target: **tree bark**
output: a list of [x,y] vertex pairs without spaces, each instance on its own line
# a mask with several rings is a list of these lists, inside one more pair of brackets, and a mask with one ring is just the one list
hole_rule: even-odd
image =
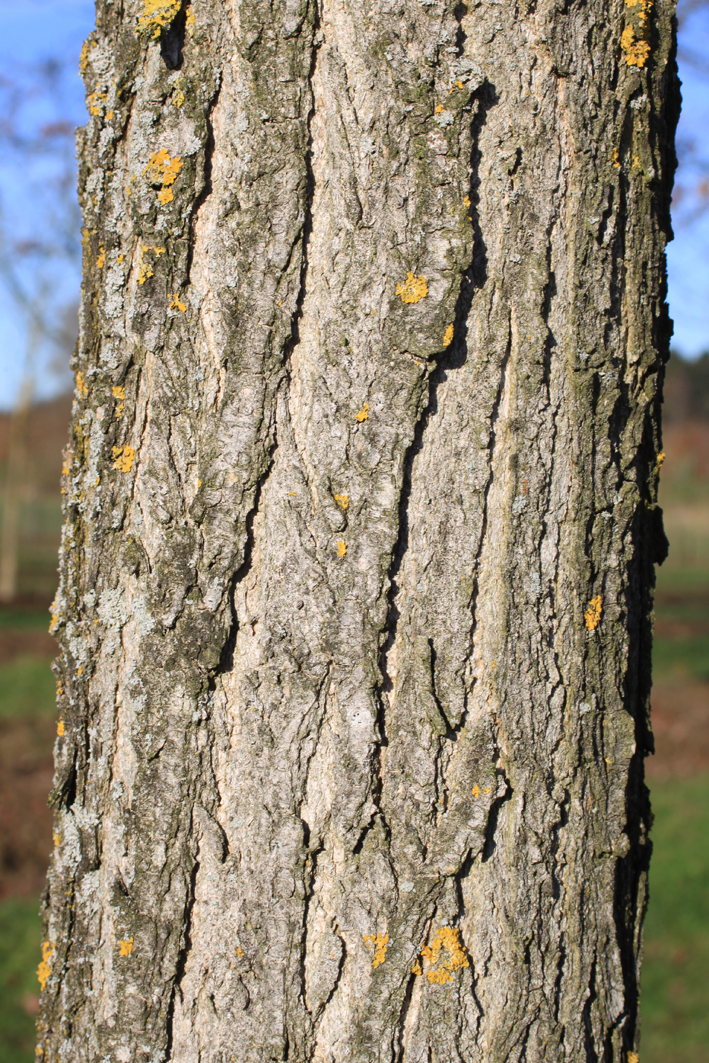
[[678,99],[670,0],[526,0],[505,4],[443,0],[160,0],[99,1],[97,27],[82,53],[91,116],[79,139],[85,254],[84,299],[66,488],[61,580],[52,623],[60,641],[55,844],[46,897],[39,1044],[43,1060],[386,1063],[633,1060],[638,1042],[639,963],[650,844],[642,758],[652,749],[649,713],[653,570],[665,547],[658,497],[661,383],[669,340],[664,264]]

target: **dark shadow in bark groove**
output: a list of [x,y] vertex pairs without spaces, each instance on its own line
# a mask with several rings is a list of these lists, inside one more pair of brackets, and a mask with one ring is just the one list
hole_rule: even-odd
[[195,235],[195,225],[199,212],[213,190],[212,181],[212,174],[213,158],[216,147],[212,117],[220,96],[222,84],[221,75],[214,94],[210,99],[205,117],[207,128],[207,139],[204,151],[204,183],[200,192],[193,202],[190,213],[189,223],[190,229],[185,270],[188,286],[191,278],[191,270],[196,242]]
[[422,449],[424,436],[431,419],[438,411],[438,387],[448,378],[448,373],[463,366],[467,360],[467,320],[475,290],[483,287],[487,279],[487,250],[482,235],[478,214],[481,152],[478,145],[480,132],[486,121],[489,110],[498,102],[499,98],[493,85],[486,80],[476,91],[476,106],[471,123],[472,145],[471,156],[470,209],[473,231],[473,251],[470,265],[463,273],[454,316],[454,337],[449,348],[437,356],[436,364],[429,377],[428,400],[416,423],[413,440],[406,452],[398,511],[398,533],[388,574],[387,615],[383,631],[385,635],[379,657],[381,680],[377,694],[377,720],[378,742],[373,758],[377,765],[377,779],[371,796],[377,809],[356,843],[355,853],[361,850],[364,839],[378,817],[382,820],[388,836],[389,829],[381,807],[382,773],[382,751],[388,744],[384,695],[393,689],[387,666],[387,656],[394,643],[400,614],[396,602],[399,591],[397,577],[409,545],[409,505],[412,488],[412,476],[415,459]]
[[[277,405],[281,384],[288,386],[290,382],[289,363],[293,352],[300,340],[299,328],[307,289],[308,248],[313,226],[312,211],[315,188],[315,180],[312,165],[312,124],[315,112],[315,102],[313,93],[307,118],[308,140],[305,156],[306,180],[302,230],[295,239],[293,247],[297,244],[298,236],[302,242],[302,253],[298,294],[291,320],[291,335],[284,345],[281,363],[283,376],[276,390],[274,409]],[[229,582],[228,597],[231,613],[231,627],[223,647],[218,667],[210,678],[210,689],[214,689],[216,675],[232,672],[234,665],[234,654],[239,626],[235,603],[236,586],[244,579],[251,567],[254,544],[253,525],[259,508],[262,491],[272,469],[278,444],[274,428],[274,439],[269,449],[266,466],[257,484],[253,504],[246,518],[246,543],[243,562]],[[205,184],[202,203],[211,190],[211,159],[214,149],[214,142],[211,120],[208,120],[212,148],[205,155]],[[312,83],[320,44],[313,44],[309,74],[309,83],[312,92]],[[219,96],[218,89],[210,107],[210,118]],[[316,33],[319,24],[316,7],[314,29]],[[191,217],[196,217],[196,207]]]
[[165,1025],[166,1033],[166,1049],[165,1058],[170,1059],[172,1055],[174,1014],[176,993],[180,990],[181,983],[185,973],[187,959],[192,946],[191,933],[191,925],[192,913],[195,902],[196,879],[199,871],[199,861],[195,859],[192,869],[187,896],[185,902],[183,921],[183,942],[178,955],[175,967],[175,974],[171,990]]
[[184,46],[187,12],[184,4],[174,19],[163,31],[160,38],[160,53],[167,69],[172,70],[180,69],[182,65],[182,51]]
[[414,438],[405,455],[403,481],[399,504],[398,538],[394,548],[389,573],[388,613],[385,628],[387,636],[379,659],[383,677],[382,691],[391,691],[391,682],[386,669],[386,655],[394,643],[399,613],[395,602],[399,589],[396,580],[409,545],[409,526],[408,511],[412,487],[412,474],[415,460],[423,447],[423,439],[430,420],[438,413],[438,389],[452,371],[460,368],[467,362],[467,320],[475,290],[483,287],[487,279],[487,251],[480,227],[477,209],[479,201],[479,170],[481,155],[478,145],[479,134],[486,121],[488,111],[499,101],[494,86],[485,81],[477,93],[478,109],[472,120],[473,147],[471,155],[470,211],[474,236],[471,264],[463,273],[454,319],[454,337],[449,349],[438,356],[437,363],[430,375],[428,401],[415,427]]

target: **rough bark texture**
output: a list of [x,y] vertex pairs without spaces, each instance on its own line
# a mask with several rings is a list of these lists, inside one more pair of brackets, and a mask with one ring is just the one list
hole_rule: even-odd
[[48,882],[39,1045],[44,1061],[421,1063],[630,1061],[638,1043],[638,975],[649,850],[643,759],[648,750],[653,571],[665,543],[656,502],[661,381],[669,338],[663,273],[678,97],[670,0],[485,0],[192,0],[99,0],[97,28],[82,54],[91,118],[79,137],[80,188],[85,220],[85,282],[72,435],[65,468],[66,522],[54,626],[60,642],[55,851]]

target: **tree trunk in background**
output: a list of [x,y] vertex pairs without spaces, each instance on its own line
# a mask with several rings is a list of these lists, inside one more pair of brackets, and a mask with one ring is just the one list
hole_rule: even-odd
[[36,328],[32,323],[29,328],[27,369],[21,381],[17,398],[9,423],[6,464],[2,497],[2,525],[0,531],[0,602],[9,603],[17,596],[18,587],[20,518],[22,502],[26,495],[27,457],[27,435],[30,410],[34,394],[34,376],[31,368],[38,337]]
[[453,0],[194,0],[193,4],[98,0],[98,27],[82,53],[91,117],[80,137],[80,188],[85,220],[85,286],[55,629],[60,640],[55,843],[47,893],[39,1044],[45,1061],[424,1063],[631,1061],[638,1042],[638,976],[649,847],[643,759],[652,744],[649,722],[653,566],[665,542],[657,502],[660,385],[670,336],[663,274],[678,97],[670,0],[453,4]]

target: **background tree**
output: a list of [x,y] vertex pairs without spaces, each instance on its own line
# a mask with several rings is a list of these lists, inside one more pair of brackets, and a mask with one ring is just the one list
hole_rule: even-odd
[[143,1060],[633,1060],[637,1045],[638,967],[649,848],[643,758],[652,743],[648,722],[653,565],[665,552],[657,491],[661,378],[669,340],[663,275],[678,98],[669,2],[493,5],[410,0],[225,4],[152,0],[117,7],[105,0],[82,56],[91,120],[80,140],[85,278],[71,443],[67,458],[62,579],[52,622],[60,640],[55,849],[46,898],[39,1047],[44,1058]]
[[[52,378],[60,390],[69,386],[69,359],[77,337],[76,300],[70,277],[78,271],[80,252],[78,207],[74,192],[75,172],[73,123],[66,118],[67,63],[54,59],[27,66],[18,65],[0,77],[0,149],[3,167],[12,173],[12,182],[4,181],[0,201],[0,286],[26,328],[22,376],[9,429],[2,490],[2,522],[0,530],[0,601],[11,602],[18,593],[18,556],[21,506],[31,491],[32,472],[27,462],[29,416],[38,377]],[[33,207],[23,213],[17,200],[26,197]],[[17,183],[22,184],[22,197],[8,195],[8,183],[17,194]]]

